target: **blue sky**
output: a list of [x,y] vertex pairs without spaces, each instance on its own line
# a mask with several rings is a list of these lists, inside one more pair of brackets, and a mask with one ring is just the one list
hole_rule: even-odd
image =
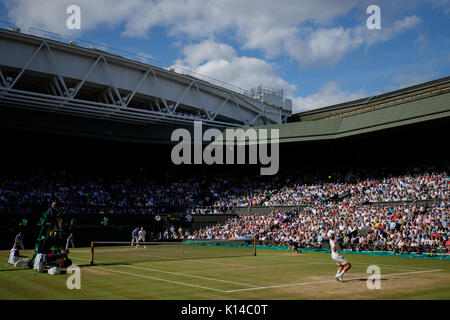
[[[294,112],[306,110],[378,94],[450,75],[450,0],[357,1],[353,0],[291,0],[279,1],[257,0],[167,0],[163,1],[139,0],[0,0],[0,19],[18,26],[26,33],[32,26],[61,34],[62,40],[81,39],[156,58],[163,67],[178,65],[248,90],[260,84],[285,90],[286,95],[294,100]],[[68,30],[65,23],[68,16],[65,9],[73,3],[81,8],[81,30]],[[381,8],[381,30],[370,30],[365,26],[368,15],[365,10],[372,3]]]

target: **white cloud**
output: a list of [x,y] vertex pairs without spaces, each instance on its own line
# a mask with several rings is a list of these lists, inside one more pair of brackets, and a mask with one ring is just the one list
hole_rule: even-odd
[[218,43],[211,40],[206,40],[197,44],[188,45],[183,49],[184,59],[176,61],[178,64],[193,71],[233,85],[247,90],[261,84],[262,85],[285,90],[285,94],[289,96],[293,95],[297,89],[296,85],[290,84],[275,74],[275,70],[274,65],[264,60],[245,56],[238,56],[235,50],[230,46],[222,43]]
[[339,85],[335,82],[331,81],[324,86],[316,93],[309,95],[305,97],[298,97],[294,99],[293,104],[293,113],[297,113],[300,112],[328,106],[345,102],[356,100],[367,96],[367,94],[362,91],[352,93],[341,91]]
[[[276,75],[274,65],[264,60],[243,56],[238,56],[235,50],[230,46],[222,43],[218,43],[211,40],[206,40],[197,44],[189,45],[183,49],[184,59],[176,61],[178,64],[193,71],[231,84],[244,89],[249,89],[258,85],[262,84],[266,86],[284,90],[286,97],[293,97],[297,91],[297,86],[289,83]],[[352,93],[342,91],[336,82],[331,81],[324,86],[316,93],[303,97],[299,97],[293,98],[293,113],[304,111],[327,106],[343,102],[355,100],[367,96],[365,92],[361,91]]]
[[[76,4],[80,6],[82,19],[82,32],[87,31],[102,25],[113,27],[124,24],[123,36],[147,37],[155,26],[167,27],[170,34],[183,36],[196,41],[225,33],[235,36],[244,49],[253,49],[262,50],[268,58],[281,54],[287,54],[304,66],[316,63],[334,64],[348,52],[364,45],[369,46],[380,41],[386,41],[404,30],[411,28],[420,23],[420,19],[415,16],[405,18],[374,32],[369,30],[362,24],[353,28],[329,27],[333,20],[348,13],[353,8],[363,5],[356,0],[282,0],[278,1],[268,0],[225,1],[219,0],[209,0],[206,5],[204,0],[172,0],[168,1],[158,0],[77,0]],[[73,4],[73,0],[3,0],[7,5],[9,18],[26,30],[32,26],[39,26],[50,31],[57,32],[67,37],[74,34],[65,27],[65,22],[68,16],[65,11],[68,5]],[[361,10],[362,17],[365,17],[365,10]]]
[[[206,6],[204,0],[173,0],[169,1],[151,0],[78,0],[82,15],[82,31],[87,31],[102,25],[112,27],[124,24],[123,36],[147,37],[154,26],[166,26],[171,34],[187,36],[192,39],[208,38],[224,32],[234,34],[244,49],[261,49],[269,58],[284,52],[304,64],[317,60],[337,60],[346,52],[366,42],[370,42],[368,35],[353,29],[327,28],[334,19],[347,13],[359,3],[355,0],[319,0],[315,1],[305,0],[286,0],[282,1],[262,0],[231,1],[210,0]],[[64,37],[73,34],[64,26],[68,16],[65,11],[68,5],[72,4],[74,0],[4,0],[7,6],[9,17],[24,29],[38,25],[50,31],[61,33]],[[392,29],[404,29],[415,23],[407,19]],[[305,24],[320,26],[318,31]]]
[[296,53],[292,52],[302,64],[308,64],[316,62],[324,62],[328,64],[335,64],[347,52],[362,45],[365,41],[363,37],[355,32],[353,29],[345,29],[341,27],[336,28],[326,29],[320,29],[312,32],[309,38],[304,45],[305,45],[305,49],[301,52]]
[[333,65],[341,59],[345,54],[362,46],[369,47],[379,42],[386,41],[394,37],[398,34],[416,26],[421,23],[421,19],[416,16],[408,16],[403,19],[395,21],[392,26],[383,28],[380,30],[370,30],[361,25],[351,28],[346,29],[342,27],[328,28],[320,28],[311,32],[305,39],[298,37],[291,41],[285,43],[285,48],[289,55],[297,59],[302,66],[308,66],[319,63]]
[[183,50],[183,53],[185,57],[183,61],[192,67],[197,67],[201,64],[208,61],[213,60],[230,60],[236,56],[236,52],[231,46],[224,44],[215,42],[211,40],[207,40],[198,44],[186,46]]
[[[8,10],[8,17],[25,31],[32,27],[38,26],[49,31],[58,33],[64,36],[74,35],[74,31],[71,31],[66,28],[66,21],[69,16],[66,12],[66,8],[70,5],[74,4],[74,0],[42,0],[38,1],[32,0],[3,0]],[[131,18],[137,7],[144,2],[141,0],[129,0],[125,1],[115,0],[79,0],[75,2],[81,8],[81,31],[91,30],[101,25],[105,25],[109,27],[113,27],[122,22]]]

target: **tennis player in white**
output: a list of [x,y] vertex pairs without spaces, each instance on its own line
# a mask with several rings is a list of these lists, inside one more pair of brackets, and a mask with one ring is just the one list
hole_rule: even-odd
[[351,265],[349,261],[343,257],[342,257],[339,245],[334,233],[333,229],[328,232],[329,243],[330,241],[331,254],[332,258],[336,263],[339,267],[335,277],[337,281],[343,281],[343,276],[345,272],[349,270],[351,267]]
[[[145,242],[146,232],[142,226],[138,234],[138,238],[139,236],[136,248],[138,247],[140,242]],[[146,245],[144,245],[144,248],[146,248]]]

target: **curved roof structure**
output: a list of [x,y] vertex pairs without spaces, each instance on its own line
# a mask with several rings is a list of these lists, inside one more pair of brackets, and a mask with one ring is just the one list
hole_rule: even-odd
[[72,41],[68,44],[63,42],[8,30],[0,29],[0,106],[7,108],[19,108],[26,111],[37,110],[44,112],[139,125],[170,124],[189,125],[195,120],[200,120],[209,125],[219,127],[284,123],[291,114],[291,110],[283,105],[279,106],[255,99],[238,88],[223,87],[223,83],[218,83],[181,70],[167,69],[128,59],[106,51],[93,48],[85,48]]
[[450,118],[450,76],[440,79],[376,96],[295,114],[291,118],[289,123],[277,125],[258,126],[253,128],[279,129],[280,142],[293,142],[335,139],[387,129],[432,120]]

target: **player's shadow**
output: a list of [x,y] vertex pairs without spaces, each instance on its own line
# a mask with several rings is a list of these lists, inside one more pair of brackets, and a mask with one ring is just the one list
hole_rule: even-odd
[[11,271],[18,271],[29,270],[29,268],[18,268],[12,267],[9,269],[4,269],[0,270],[0,272]]
[[[361,281],[365,282],[369,279],[365,278],[355,278],[351,279],[341,281],[343,282],[354,282]],[[385,278],[381,279],[378,280],[384,281],[389,280],[391,279]]]
[[116,262],[114,263],[96,263],[92,265],[90,264],[80,264],[76,265],[83,268],[84,267],[102,266],[107,266],[124,265],[129,265],[132,263],[126,262]]

